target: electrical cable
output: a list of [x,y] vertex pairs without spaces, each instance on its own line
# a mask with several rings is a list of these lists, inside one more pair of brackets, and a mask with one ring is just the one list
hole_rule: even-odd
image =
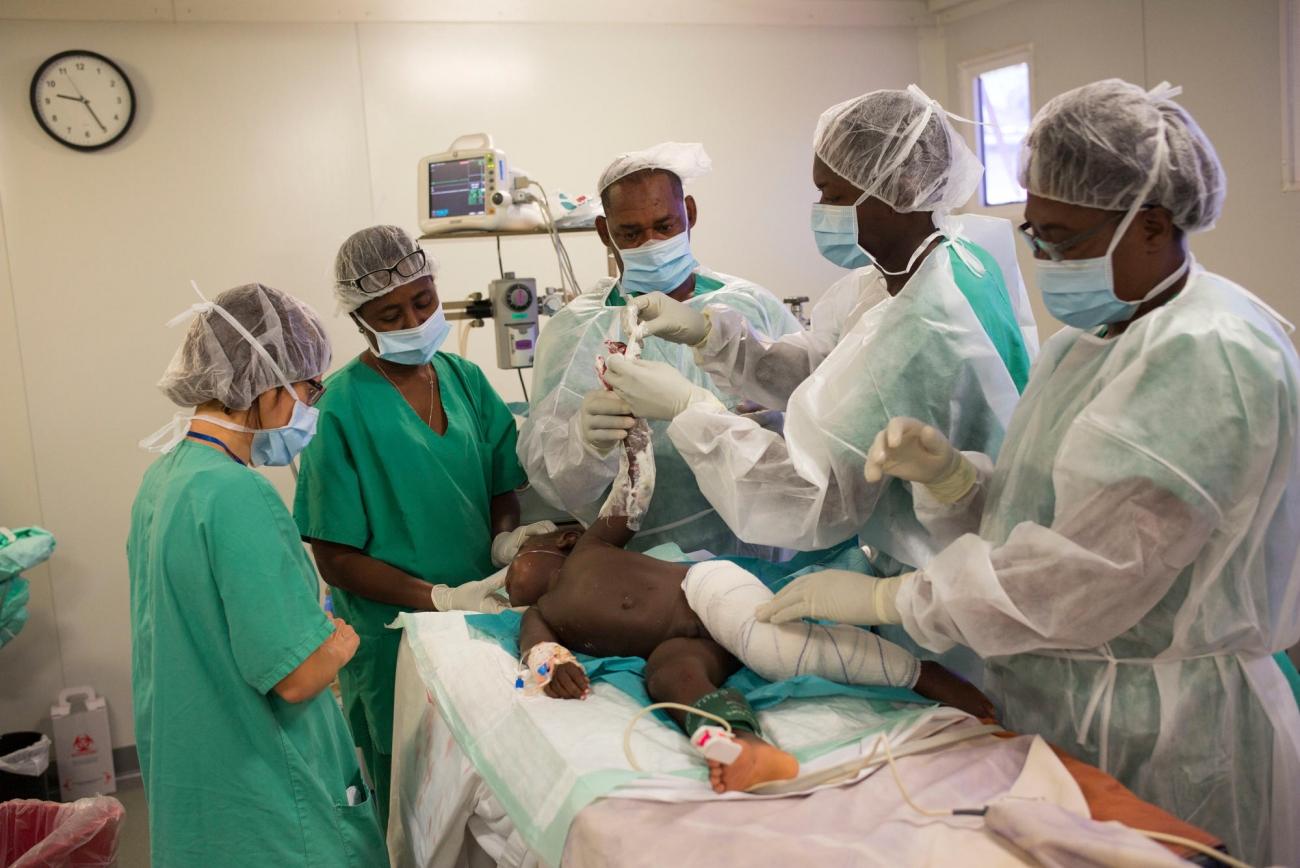
[[529,402],[529,399],[527,389],[522,373],[522,369],[516,368],[524,398],[525,403]]

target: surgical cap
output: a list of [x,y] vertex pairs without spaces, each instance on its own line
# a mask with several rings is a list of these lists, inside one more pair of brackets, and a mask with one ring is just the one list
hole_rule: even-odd
[[[1150,91],[1118,79],[1108,79],[1077,88],[1051,99],[1035,116],[1022,153],[1021,184],[1034,195],[1070,204],[1108,210],[1128,210],[1155,176],[1142,204],[1160,205],[1170,211],[1175,225],[1189,232],[1211,228],[1221,212],[1227,181],[1214,148],[1192,117],[1172,99],[1181,91],[1165,83]],[[1165,147],[1157,147],[1162,135]]]
[[867,194],[881,200],[898,212],[933,211],[945,214],[966,202],[975,190],[983,171],[982,165],[952,125],[944,109],[913,84],[905,90],[877,90],[833,106],[821,114],[814,136],[814,152],[829,168]]
[[390,225],[379,225],[360,230],[347,238],[340,247],[335,260],[335,283],[334,290],[340,313],[350,313],[372,299],[380,298],[398,288],[426,276],[436,275],[437,265],[432,256],[426,255],[425,267],[408,278],[392,274],[393,283],[378,293],[365,293],[348,281],[359,278],[369,273],[394,266],[397,262],[417,249],[417,242],[402,228]]
[[658,170],[670,172],[683,182],[707,175],[711,171],[712,161],[700,143],[665,142],[649,148],[620,155],[601,173],[598,183],[597,194],[603,194],[606,189],[625,177],[641,171]]
[[320,318],[308,305],[278,290],[258,284],[248,284],[221,293],[211,304],[222,308],[250,334],[280,368],[279,373],[220,312],[201,304],[181,345],[158,385],[165,395],[176,404],[187,408],[215,400],[231,410],[247,410],[259,394],[282,385],[281,374],[291,383],[320,377],[330,365],[331,346]]

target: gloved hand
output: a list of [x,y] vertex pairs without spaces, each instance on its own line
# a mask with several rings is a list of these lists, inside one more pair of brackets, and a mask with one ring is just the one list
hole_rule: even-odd
[[755,613],[757,620],[777,624],[812,618],[859,625],[892,624],[902,622],[895,601],[899,585],[913,574],[907,573],[894,578],[880,579],[852,571],[833,569],[802,575],[782,589],[773,599],[759,607]]
[[954,503],[966,494],[975,483],[977,476],[974,465],[952,446],[944,435],[934,427],[910,417],[895,417],[878,433],[869,450],[864,475],[869,483],[879,482],[886,475],[925,484],[935,498],[943,503]]
[[554,523],[549,521],[540,521],[530,524],[521,526],[511,531],[498,533],[493,540],[491,548],[491,557],[494,565],[498,567],[507,566],[514,558],[525,539],[529,537],[553,532],[557,529]]
[[606,381],[620,397],[630,405],[635,416],[646,419],[671,420],[693,403],[705,401],[722,409],[721,404],[711,392],[695,385],[668,363],[629,358],[619,355],[611,355],[607,360]]
[[496,614],[509,608],[509,604],[504,602],[494,593],[504,586],[504,572],[491,577],[463,584],[454,588],[444,584],[434,585],[431,589],[431,596],[434,609],[441,612],[454,611],[467,611],[488,614]]
[[632,303],[638,310],[640,323],[644,325],[644,335],[656,336],[664,340],[689,346],[701,344],[708,336],[711,325],[710,320],[700,311],[661,292],[653,292],[635,298]]
[[635,424],[630,405],[612,391],[600,388],[588,392],[584,395],[579,416],[579,429],[583,442],[598,454],[604,455],[626,438],[628,432]]

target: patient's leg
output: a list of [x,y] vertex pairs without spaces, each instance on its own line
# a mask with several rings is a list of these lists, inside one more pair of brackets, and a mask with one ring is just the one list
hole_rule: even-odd
[[[739,668],[739,662],[716,642],[708,639],[673,638],[661,643],[648,658],[645,675],[649,694],[655,702],[671,702],[693,706],[718,695],[720,685]],[[798,772],[798,764],[794,757],[763,740],[757,732],[748,731],[742,727],[758,728],[752,711],[737,694],[731,703],[744,705],[745,712],[732,721],[734,734],[742,748],[740,756],[728,766],[709,760],[711,786],[716,791],[745,790],[764,782],[794,778]],[[700,726],[700,717],[673,710],[669,712],[685,729]]]
[[801,675],[816,675],[841,684],[914,687],[921,670],[919,661],[905,650],[868,631],[849,625],[817,625],[806,622],[770,624],[757,621],[753,612],[774,595],[756,576],[727,561],[710,561],[692,567],[682,585],[691,609],[700,617],[710,636],[762,677],[774,682]]

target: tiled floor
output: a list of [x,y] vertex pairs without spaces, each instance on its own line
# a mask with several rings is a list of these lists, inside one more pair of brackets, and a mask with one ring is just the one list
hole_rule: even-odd
[[148,828],[148,809],[142,782],[138,777],[118,781],[118,791],[114,795],[125,807],[125,818],[119,834],[117,861],[118,868],[149,868],[150,864],[149,833]]

